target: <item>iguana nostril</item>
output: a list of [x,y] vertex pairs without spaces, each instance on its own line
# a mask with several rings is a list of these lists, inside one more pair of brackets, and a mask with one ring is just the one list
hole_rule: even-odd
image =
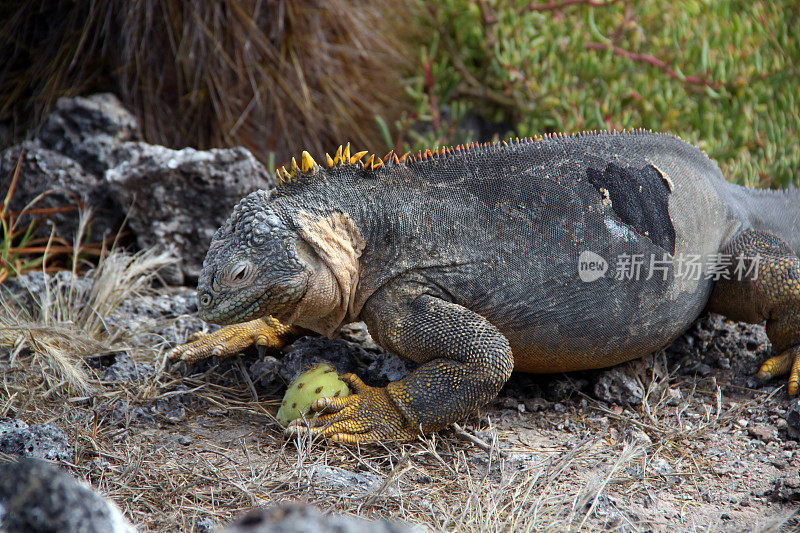
[[207,293],[202,293],[204,294],[199,295],[198,300],[199,306],[202,307],[208,307],[212,304],[212,299],[211,295]]

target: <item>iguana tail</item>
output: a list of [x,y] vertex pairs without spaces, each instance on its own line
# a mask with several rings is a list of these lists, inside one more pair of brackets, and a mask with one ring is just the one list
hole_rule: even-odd
[[745,220],[753,229],[772,233],[785,241],[796,254],[800,255],[800,189],[795,188],[786,190],[769,190],[755,189],[729,184],[729,191],[734,201],[737,218]]

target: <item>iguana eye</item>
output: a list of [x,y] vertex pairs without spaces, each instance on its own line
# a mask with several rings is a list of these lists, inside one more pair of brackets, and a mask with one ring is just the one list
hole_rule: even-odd
[[253,271],[253,265],[248,262],[243,262],[234,266],[229,272],[225,273],[225,279],[229,284],[239,285],[247,282],[251,279]]
[[248,269],[248,265],[242,265],[231,273],[231,281],[241,281],[245,279]]

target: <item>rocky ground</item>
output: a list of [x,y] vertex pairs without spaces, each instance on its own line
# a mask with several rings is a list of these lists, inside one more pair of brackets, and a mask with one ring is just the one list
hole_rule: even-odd
[[[14,394],[16,384],[26,382],[19,368],[2,357],[7,392],[15,395],[2,403],[6,426],[0,425],[1,452],[53,459],[112,498],[141,530],[207,531],[248,509],[292,500],[312,504],[324,511],[398,520],[434,530],[737,531],[793,530],[800,494],[798,443],[800,436],[800,403],[787,397],[781,380],[761,384],[751,376],[770,349],[762,327],[736,324],[714,315],[706,316],[669,348],[651,357],[605,370],[549,376],[515,374],[496,400],[461,425],[411,444],[349,448],[302,440],[286,440],[274,416],[287,381],[320,359],[331,361],[340,371],[353,371],[376,386],[401,377],[410,366],[376,346],[361,323],[343,330],[341,339],[302,338],[282,352],[259,357],[255,352],[221,362],[211,360],[191,366],[163,364],[164,351],[204,325],[191,316],[195,306],[190,290],[171,290],[130,300],[110,320],[126,324],[136,333],[128,341],[130,349],[87,359],[96,388],[94,395],[81,397]],[[36,290],[42,274],[34,274],[4,284],[6,291]]]
[[[377,386],[402,377],[412,366],[377,347],[361,323],[344,329],[340,339],[303,338],[281,351],[260,356],[254,352],[188,366],[166,362],[166,351],[205,326],[197,318],[192,285],[211,235],[238,198],[255,188],[271,186],[270,176],[248,152],[172,150],[139,142],[136,123],[109,94],[61,101],[37,138],[2,152],[0,176],[10,176],[19,161],[23,175],[10,207],[17,210],[47,190],[45,209],[77,199],[96,210],[89,238],[109,238],[122,219],[127,220],[122,241],[131,248],[179,250],[147,284],[136,285],[137,266],[101,267],[75,279],[69,271],[51,275],[36,272],[0,283],[0,529],[35,530],[30,521],[69,509],[84,510],[59,517],[58,525],[86,519],[100,532],[115,510],[85,497],[85,484],[66,489],[73,476],[56,477],[44,466],[20,467],[19,457],[46,459],[108,496],[139,531],[210,531],[254,508],[266,508],[241,517],[234,531],[404,531],[412,527],[441,531],[789,531],[798,530],[800,403],[787,397],[783,380],[761,383],[752,376],[771,351],[762,327],[734,323],[709,314],[662,352],[611,369],[549,376],[514,375],[497,399],[457,426],[408,444],[341,447],[300,438],[287,440],[274,417],[286,386],[301,370],[323,358]],[[77,227],[74,218],[58,211],[48,222],[67,243]],[[359,518],[389,520],[365,525]]]

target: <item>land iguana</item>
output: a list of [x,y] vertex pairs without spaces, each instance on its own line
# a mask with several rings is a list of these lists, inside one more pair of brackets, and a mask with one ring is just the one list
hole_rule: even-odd
[[171,356],[188,361],[233,354],[248,345],[281,346],[307,330],[330,336],[349,322],[363,320],[377,344],[421,366],[385,388],[369,387],[353,374],[343,376],[355,394],[344,398],[321,398],[311,406],[320,416],[288,426],[288,433],[310,433],[345,442],[409,439],[457,421],[494,398],[514,370],[543,373],[605,367],[642,356],[668,345],[707,308],[744,322],[764,322],[776,355],[765,362],[758,373],[763,378],[789,373],[788,393],[797,394],[800,352],[800,190],[757,191],[726,182],[718,166],[700,150],[671,135],[634,131],[551,135],[499,143],[441,148],[412,156],[377,158],[342,147],[321,167],[304,151],[300,162],[277,171],[282,185],[270,192],[258,190],[243,199],[212,240],[198,284],[199,316],[208,323],[234,324],[175,349]]

